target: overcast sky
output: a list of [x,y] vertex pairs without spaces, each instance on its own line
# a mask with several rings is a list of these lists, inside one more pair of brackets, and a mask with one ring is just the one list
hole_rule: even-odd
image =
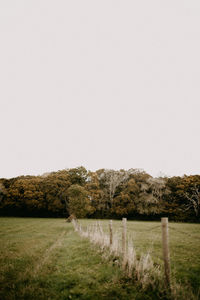
[[24,174],[38,174],[82,165],[91,170],[102,168],[124,169],[140,168],[157,177],[161,172],[167,175],[200,174],[200,0],[170,0],[166,1],[146,0],[112,0],[69,0],[0,0],[0,7],[0,177],[12,177]]

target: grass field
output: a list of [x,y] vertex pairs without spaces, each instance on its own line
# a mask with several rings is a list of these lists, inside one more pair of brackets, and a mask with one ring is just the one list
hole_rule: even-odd
[[[122,270],[111,260],[106,260],[102,257],[102,253],[86,239],[82,238],[75,232],[71,223],[66,223],[64,219],[43,219],[21,218],[0,218],[0,300],[15,299],[133,299],[159,299],[159,291],[156,293],[149,290],[144,293],[139,286],[124,276]],[[183,285],[189,287],[197,296],[200,283],[200,224],[184,224],[170,223],[170,248],[172,272],[177,281],[181,281]],[[129,239],[132,239],[137,253],[139,254],[149,251],[154,261],[162,265],[161,237],[161,228],[160,223],[154,222],[138,222],[130,221],[127,225]],[[114,230],[120,232],[121,221],[114,221]],[[95,221],[90,220],[80,220],[83,228]],[[100,221],[105,231],[108,229],[108,220]]]

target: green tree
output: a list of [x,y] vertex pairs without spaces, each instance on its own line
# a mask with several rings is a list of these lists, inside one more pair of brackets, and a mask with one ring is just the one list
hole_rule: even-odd
[[77,184],[83,186],[84,186],[87,180],[88,176],[88,172],[85,168],[81,166],[82,167],[80,167],[69,169],[66,170],[69,176],[69,181],[70,179],[71,184]]
[[81,185],[73,184],[75,185],[71,185],[68,190],[68,208],[70,215],[73,214],[78,218],[82,218],[86,216],[88,214],[92,212],[92,208],[90,202],[90,198],[89,200],[88,194],[84,187],[80,186]]

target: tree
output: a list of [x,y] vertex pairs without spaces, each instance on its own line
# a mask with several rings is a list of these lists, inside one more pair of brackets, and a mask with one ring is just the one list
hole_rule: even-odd
[[67,193],[68,189],[71,185],[68,172],[66,170],[62,170],[62,171],[55,172],[50,174],[45,178],[43,178],[42,185],[42,189],[44,196],[43,202],[45,203],[49,213],[53,215],[62,216],[67,216],[69,215],[68,208],[68,197]]
[[186,205],[185,204],[185,208],[186,210],[190,209],[193,209],[195,213],[196,217],[198,217],[200,212],[200,186],[197,186],[196,183],[192,189],[191,187],[191,193],[185,192],[185,196],[188,201]]
[[113,203],[113,199],[115,195],[116,190],[118,186],[129,178],[129,175],[127,171],[123,170],[117,171],[110,169],[105,169],[107,170],[102,170],[102,171],[99,176],[99,180],[103,182],[105,194],[108,198],[109,200],[107,209],[108,208],[112,208]]
[[142,182],[140,182],[140,191],[139,196],[137,199],[137,210],[139,214],[144,214],[148,215],[153,214],[157,214],[161,212],[162,200],[162,198],[164,194],[167,190],[165,184],[165,180],[162,178],[158,178],[148,177]]
[[84,186],[87,180],[88,176],[88,172],[85,168],[81,166],[82,167],[80,167],[69,169],[66,170],[69,176],[69,181],[70,179],[71,184],[77,184],[83,186]]
[[133,199],[131,199],[130,194],[129,194],[125,191],[123,192],[121,192],[119,196],[115,197],[113,201],[112,212],[113,213],[118,216],[123,217],[121,216],[126,216],[134,214],[135,210],[135,204]]
[[80,186],[81,185],[73,184],[75,185],[71,185],[68,190],[68,208],[70,215],[73,214],[78,218],[82,218],[86,216],[87,214],[92,212],[92,208],[90,204],[90,200],[89,199],[88,194],[84,187]]
[[103,217],[105,214],[105,210],[103,198],[103,193],[101,188],[100,187],[100,183],[96,172],[89,172],[88,177],[87,183],[86,183],[85,187],[88,192],[88,194],[93,211],[94,214],[95,212],[95,216],[99,216]]
[[3,183],[3,182],[0,181],[0,208],[3,208],[4,206],[4,202],[6,201],[4,201],[7,195],[7,192],[5,187]]
[[187,220],[194,221],[199,221],[200,205],[200,175],[194,175],[188,176],[184,175],[183,177],[173,177],[167,179],[167,186],[170,190],[170,194],[166,197],[165,202],[165,212],[169,213],[173,219],[183,221]]
[[149,186],[149,188],[153,196],[154,197],[159,201],[163,200],[162,199],[163,194],[166,193],[166,187],[165,180],[162,178],[155,178],[151,177],[146,180],[148,181],[146,181]]

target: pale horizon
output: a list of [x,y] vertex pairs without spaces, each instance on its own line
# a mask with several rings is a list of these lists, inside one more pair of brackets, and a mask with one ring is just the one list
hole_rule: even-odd
[[190,173],[178,174],[172,174],[170,175],[165,173],[161,171],[153,173],[149,172],[146,170],[142,168],[117,168],[119,169],[113,168],[104,168],[104,167],[96,169],[90,169],[83,165],[81,165],[75,166],[74,164],[74,166],[62,168],[55,170],[45,170],[43,173],[43,171],[40,173],[34,172],[36,173],[24,173],[13,175],[15,176],[1,177],[0,179],[9,179],[18,177],[23,176],[40,176],[48,174],[55,172],[61,171],[69,169],[83,167],[88,171],[94,172],[101,169],[111,169],[116,171],[124,169],[126,171],[128,171],[130,169],[135,169],[140,171],[144,171],[148,174],[155,178],[160,177],[169,177],[167,178],[174,177],[182,177],[186,175],[187,176],[200,175],[199,173],[194,173],[188,174]]

